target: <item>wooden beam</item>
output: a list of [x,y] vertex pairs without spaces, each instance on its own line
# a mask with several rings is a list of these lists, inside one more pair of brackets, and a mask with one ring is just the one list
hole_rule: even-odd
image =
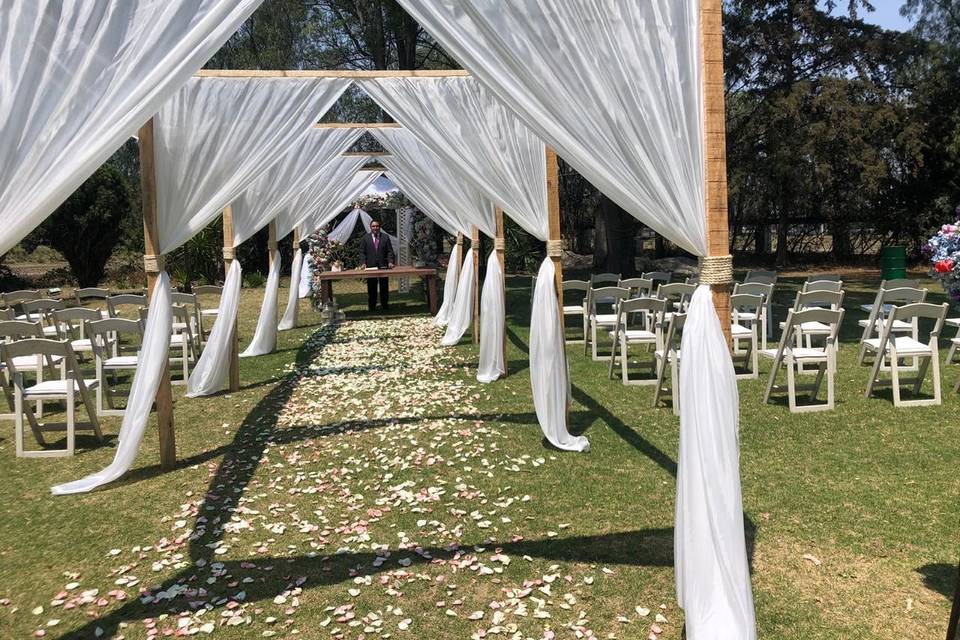
[[479,320],[480,304],[480,283],[479,276],[480,254],[480,233],[478,227],[474,225],[471,228],[471,247],[473,251],[473,323],[472,321],[473,329],[472,333],[474,345],[479,343],[480,333]]
[[[705,123],[706,201],[707,256],[730,256],[729,240],[727,177],[725,135],[725,94],[723,56],[722,0],[700,0],[701,52],[703,68]],[[712,286],[713,301],[727,342],[731,344],[731,324],[730,297],[732,282]]]
[[[152,118],[139,130],[139,147],[141,174],[142,207],[144,230],[144,264],[147,277],[148,295],[152,297],[157,284],[159,273],[164,269],[164,257],[161,252],[157,220],[157,191],[155,169],[154,138],[154,123]],[[172,393],[169,368],[169,359],[166,360],[156,398],[156,405],[159,441],[160,464],[162,469],[167,470],[173,469],[176,464],[176,448]]]
[[457,257],[457,264],[455,265],[457,277],[458,284],[461,272],[463,257],[463,244],[464,238],[463,234],[458,232],[456,239],[456,245],[458,246]]
[[[225,271],[226,276],[235,258],[235,251],[233,243],[232,207],[228,205],[223,211],[223,251]],[[235,319],[230,342],[229,391],[234,392],[239,391],[240,386],[239,353],[237,323]]]
[[350,123],[331,122],[327,123],[316,123],[313,128],[320,129],[389,129],[403,128],[401,124],[394,122],[357,123]]
[[465,70],[234,70],[204,69],[195,73],[193,77],[206,78],[337,78],[360,79],[391,78],[432,78],[455,77],[469,77],[470,73]]
[[[496,234],[495,241],[495,249],[501,270],[502,282],[504,294],[504,308],[506,308],[505,291],[506,286],[505,281],[505,236],[504,215],[503,210],[498,207],[495,210],[495,230]],[[506,340],[503,341],[503,352],[504,374],[507,374]],[[504,336],[506,336],[506,320],[504,317]]]
[[[548,147],[546,153],[547,198],[548,210],[548,237],[547,246],[548,255],[553,262],[556,274],[555,279],[555,285],[558,299],[561,333],[565,341],[565,320],[563,312],[563,285],[562,260],[560,254],[561,240],[559,184],[559,173],[557,155],[555,151]],[[555,248],[551,252],[551,245]]]

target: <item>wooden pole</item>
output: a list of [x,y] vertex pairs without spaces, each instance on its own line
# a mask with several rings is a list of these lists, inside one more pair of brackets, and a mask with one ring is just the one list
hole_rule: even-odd
[[[707,257],[728,257],[730,253],[729,243],[727,175],[725,135],[725,93],[723,57],[722,0],[701,0],[700,6],[702,55],[704,78],[706,187]],[[730,304],[731,282],[712,285],[713,300],[727,343],[731,344],[731,319]]]
[[[155,170],[154,139],[154,124],[152,118],[139,130],[139,146],[141,173],[142,207],[144,230],[144,265],[147,277],[148,295],[152,297],[158,281],[159,273],[164,269],[164,257],[161,253],[157,219],[157,192]],[[160,463],[162,469],[167,470],[174,468],[176,464],[176,448],[172,393],[169,369],[169,359],[166,360],[156,398],[156,405],[159,441]]]
[[555,285],[557,294],[560,318],[561,334],[565,336],[565,319],[563,313],[563,279],[561,253],[560,205],[559,192],[559,172],[556,152],[548,146],[546,153],[547,196],[548,212],[548,230],[547,253],[554,265],[555,271]]
[[[505,292],[505,238],[504,217],[503,210],[498,207],[495,210],[495,226],[496,230],[495,249],[501,272],[504,295],[504,308],[506,307]],[[506,349],[506,340],[504,340],[503,347],[503,351],[504,373],[506,373],[507,364]],[[504,335],[506,335],[506,320],[504,317]]]
[[477,226],[472,226],[471,231],[471,247],[473,250],[473,314],[472,331],[474,344],[478,344],[480,335],[479,318],[480,306],[479,275],[480,253],[480,234]]
[[458,246],[457,257],[457,261],[455,266],[457,277],[457,281],[459,284],[459,278],[461,273],[463,254],[463,244],[464,238],[463,234],[458,232],[456,239],[456,245]]
[[[228,205],[223,211],[223,252],[225,272],[225,277],[229,270],[235,257],[233,241],[232,207]],[[229,391],[234,392],[239,391],[240,385],[240,372],[237,323],[235,319],[232,337],[230,341]]]

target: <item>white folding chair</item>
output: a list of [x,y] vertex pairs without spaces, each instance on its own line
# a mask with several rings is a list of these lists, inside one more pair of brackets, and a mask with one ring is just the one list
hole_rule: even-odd
[[[186,385],[189,377],[190,365],[194,362],[193,337],[190,327],[191,312],[183,305],[172,304],[173,324],[180,323],[184,328],[179,332],[173,333],[170,337],[170,362],[180,365],[182,376],[180,380],[172,380],[172,384],[179,385]],[[174,355],[175,350],[179,350],[180,355]]]
[[613,273],[608,272],[591,275],[590,284],[593,289],[611,286],[618,286],[622,275]]
[[86,333],[86,323],[102,320],[101,310],[83,307],[72,307],[52,312],[54,323],[57,329],[57,340],[69,340],[74,353],[80,358],[87,354],[93,355],[94,351],[91,339]]
[[[957,331],[953,338],[951,338],[951,345],[944,363],[948,365],[952,363],[955,355],[960,347],[960,318],[949,318],[945,320],[945,325],[953,327],[957,329]],[[958,390],[960,390],[960,382],[958,382]]]
[[670,283],[659,285],[656,291],[656,297],[663,300],[667,301],[667,319],[669,319],[671,313],[676,312],[686,313],[688,304],[696,290],[697,285],[685,283]]
[[737,318],[737,322],[746,326],[759,325],[761,348],[768,349],[768,337],[772,332],[772,301],[775,284],[771,283],[746,282],[734,284],[733,295],[759,295],[763,297],[764,302],[760,309],[758,317],[752,317],[750,312],[741,310]]
[[[56,379],[58,375],[61,379],[65,374],[65,364],[62,358],[54,356],[45,357],[36,355],[17,357],[16,364],[21,374],[29,373],[35,376],[38,382],[42,382],[45,377]],[[9,343],[25,339],[41,339],[45,337],[40,323],[14,320],[0,322],[0,340]],[[0,415],[3,419],[12,419],[16,417],[14,412],[15,408],[12,390],[12,380],[5,364],[0,364],[0,369],[3,377],[2,382],[11,413]],[[43,399],[37,399],[36,404],[36,417],[43,417]]]
[[189,313],[189,328],[182,322],[175,322],[172,328],[174,333],[178,333],[189,329],[194,360],[198,357],[202,347],[201,337],[199,336],[201,311],[197,294],[193,293],[173,292],[171,295],[171,303],[185,306]]
[[65,308],[64,302],[60,300],[44,298],[22,302],[21,306],[23,313],[15,318],[18,320],[25,321],[40,321],[44,337],[57,339],[58,334],[58,330],[52,318],[52,311],[61,310]]
[[[656,383],[657,360],[655,355],[656,351],[662,349],[663,343],[662,330],[664,317],[666,313],[666,301],[648,297],[621,300],[617,307],[617,319],[610,334],[613,349],[608,368],[608,379],[613,379],[618,356],[621,368],[621,380],[624,385],[651,385]],[[645,346],[652,352],[650,362],[651,378],[630,379],[629,374],[629,349],[631,345]]]
[[778,275],[776,271],[758,269],[748,271],[743,281],[743,284],[755,283],[760,284],[769,284],[774,285],[777,283]]
[[640,277],[619,280],[618,287],[629,289],[631,298],[648,297],[653,297],[654,285],[652,280]]
[[[901,321],[890,321],[887,317],[893,307],[925,302],[926,289],[910,288],[903,287],[894,289],[881,288],[877,293],[874,302],[870,307],[870,314],[868,318],[857,322],[863,329],[858,355],[858,364],[863,365],[866,357],[867,351],[866,340],[879,337],[888,321],[892,322],[891,333],[909,335],[915,340],[919,339],[918,319],[914,318],[912,322],[908,323]],[[916,365],[916,359],[914,359],[914,370]]]
[[[913,406],[940,405],[942,401],[938,339],[949,308],[948,304],[913,303],[902,306],[893,306],[880,338],[872,338],[865,341],[867,351],[875,355],[874,366],[864,395],[869,399],[875,387],[892,385],[894,406],[898,407]],[[910,336],[897,336],[891,331],[895,321],[911,322],[915,319],[928,319],[933,321],[933,327],[928,335],[928,341],[924,343]],[[933,368],[934,397],[930,399],[903,400],[901,396],[901,384],[913,384],[912,395],[918,396],[931,363]],[[899,358],[912,357],[919,359],[916,375],[911,378],[900,378]],[[890,379],[882,379],[880,375],[884,361],[889,362]]]
[[[629,290],[614,286],[609,287],[591,288],[588,292],[586,301],[588,317],[588,331],[586,335],[589,345],[585,342],[584,354],[591,353],[593,361],[605,360],[612,356],[599,356],[597,342],[598,330],[603,329],[609,332],[617,322],[616,307],[617,303],[629,296]],[[601,313],[600,308],[611,306],[610,313]]]
[[[39,457],[72,456],[75,451],[75,431],[92,429],[99,441],[103,440],[94,406],[87,391],[98,388],[97,380],[84,380],[68,342],[43,339],[29,339],[0,345],[0,355],[11,378],[14,389],[16,441],[16,456],[21,457]],[[60,358],[65,364],[65,377],[60,380],[47,380],[29,384],[16,364],[18,358]],[[40,444],[44,446],[43,433],[53,431],[66,431],[66,450],[52,450],[27,451],[24,446],[23,429],[23,417],[25,413],[31,429]],[[66,401],[66,423],[38,423],[29,404],[31,400]],[[77,423],[75,413],[75,405],[78,395],[87,412],[89,423]]]
[[[733,346],[732,356],[735,364],[740,361],[747,372],[735,374],[738,379],[758,379],[758,359],[759,345],[758,333],[759,327],[764,325],[764,297],[760,295],[741,293],[730,296],[730,301],[732,314],[731,335]],[[745,325],[741,319],[741,314],[753,320]],[[741,341],[746,341],[748,346],[745,350],[741,348]]]
[[134,294],[119,294],[109,296],[106,300],[109,316],[113,318],[122,317],[126,317],[129,319],[135,319],[139,317],[140,310],[146,308],[148,303],[146,295]]
[[111,294],[109,290],[104,288],[90,287],[77,289],[74,293],[76,305],[78,307],[85,307],[94,302],[94,308],[98,309],[102,317],[109,317],[109,313],[106,306],[106,300]]
[[[125,409],[117,409],[114,402],[115,393],[111,380],[116,372],[137,370],[140,360],[139,351],[143,334],[142,321],[119,318],[110,318],[89,322],[86,329],[92,342],[96,361],[96,375],[98,383],[96,390],[96,408],[98,415],[124,415]],[[137,349],[133,355],[124,354],[114,355],[110,346],[113,340]],[[122,336],[132,336],[135,341],[124,341]],[[104,408],[104,394],[106,397],[108,408]]]
[[[844,313],[843,309],[808,308],[804,310],[789,310],[777,349],[761,349],[760,355],[773,361],[763,402],[768,403],[773,390],[783,390],[782,386],[776,384],[777,375],[783,366],[787,369],[787,389],[789,410],[794,413],[829,410],[834,409],[834,374],[836,370],[836,343]],[[824,346],[803,346],[795,341],[795,333],[802,331],[803,326],[809,323],[816,323],[830,327],[830,332],[826,337]],[[810,401],[815,402],[825,375],[827,379],[827,400],[825,404],[813,404],[805,406],[798,406],[796,400],[797,391],[809,390]],[[803,365],[817,365],[817,373],[814,382],[809,385],[796,385],[796,374],[802,372]]]
[[673,274],[669,271],[651,271],[641,273],[642,278],[652,281],[652,290],[655,291],[659,286],[671,283]]
[[668,364],[671,372],[671,383],[669,389],[671,394],[672,410],[675,415],[679,415],[680,411],[679,390],[679,370],[681,359],[681,352],[680,348],[681,336],[686,317],[686,313],[668,313],[669,319],[666,332],[664,336],[662,348],[655,351],[655,357],[657,361],[657,378],[653,400],[653,407],[658,407],[661,395],[668,390],[665,386],[666,372]]
[[590,286],[590,282],[579,280],[565,280],[562,284],[563,297],[562,306],[564,317],[569,316],[578,316],[581,320],[583,332],[583,338],[579,340],[575,339],[570,339],[566,340],[566,344],[577,344],[586,341],[587,325],[587,318],[586,299]]
[[[807,292],[802,291],[797,293],[792,310],[797,311],[820,308],[832,310],[838,310],[842,308],[844,294],[843,290],[835,291],[828,289],[815,289]],[[798,347],[813,348],[813,337],[827,337],[833,333],[833,327],[821,322],[809,320],[792,333]],[[801,365],[798,369],[798,373],[810,373]],[[780,323],[781,331],[785,327],[785,323]],[[835,348],[839,350],[839,344],[835,344]]]
[[[201,345],[205,344],[219,311],[219,299],[222,295],[223,287],[216,285],[198,285],[191,288],[193,292],[197,297],[198,320],[199,328],[199,338]],[[217,297],[216,304],[208,304],[204,303],[201,309],[201,297]],[[210,324],[209,328],[204,326],[204,320],[209,320]]]
[[806,293],[823,291],[830,292],[839,292],[843,291],[843,282],[840,280],[809,280],[804,283],[801,292]]
[[[17,318],[16,315],[22,315],[21,307],[22,303],[43,298],[38,290],[16,290],[18,291],[0,293],[0,298],[4,307],[15,309],[15,319],[26,320],[28,318]],[[36,317],[28,320],[30,321],[39,321],[40,317]]]

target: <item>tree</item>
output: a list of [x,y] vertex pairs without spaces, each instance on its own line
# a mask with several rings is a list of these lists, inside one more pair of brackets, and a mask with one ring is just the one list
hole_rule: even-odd
[[45,234],[52,246],[63,254],[81,287],[96,286],[102,280],[109,257],[120,238],[121,224],[124,218],[131,215],[132,201],[129,184],[122,174],[115,168],[105,164],[80,186],[53,214],[44,225]]
[[594,269],[612,273],[618,273],[625,277],[633,276],[636,270],[635,261],[636,255],[635,238],[639,223],[634,217],[605,196],[601,196],[600,204],[596,212],[596,222],[594,242]]

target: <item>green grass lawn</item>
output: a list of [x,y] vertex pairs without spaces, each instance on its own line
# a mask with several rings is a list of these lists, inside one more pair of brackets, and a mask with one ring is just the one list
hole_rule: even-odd
[[[508,280],[508,377],[489,386],[475,383],[476,346],[441,349],[419,295],[397,296],[390,318],[366,314],[360,284],[337,291],[348,321],[329,328],[302,302],[300,329],[282,333],[276,354],[242,361],[242,390],[202,399],[186,399],[175,386],[178,468],[168,473],[159,469],[156,430],[149,430],[136,465],[124,480],[89,495],[53,498],[48,487],[102,468],[112,459],[119,419],[104,419],[108,447],[81,436],[78,455],[70,459],[15,459],[12,422],[0,427],[0,510],[0,638],[28,637],[40,631],[48,638],[153,637],[176,633],[225,637],[562,638],[681,638],[683,616],[674,599],[672,544],[678,420],[667,407],[651,408],[652,387],[628,387],[607,379],[606,363],[585,359],[580,344],[568,347],[572,378],[571,429],[590,438],[588,454],[560,453],[545,446],[531,405],[526,352],[530,278],[518,275]],[[760,638],[943,638],[956,567],[960,522],[958,396],[952,392],[960,366],[944,367],[944,406],[894,409],[888,392],[864,399],[868,368],[856,366],[857,320],[876,280],[849,281],[834,412],[791,415],[783,402],[761,403],[766,376],[741,382],[741,476]],[[263,290],[244,290],[240,321],[243,346],[252,334]],[[778,286],[778,320],[802,278]]]

